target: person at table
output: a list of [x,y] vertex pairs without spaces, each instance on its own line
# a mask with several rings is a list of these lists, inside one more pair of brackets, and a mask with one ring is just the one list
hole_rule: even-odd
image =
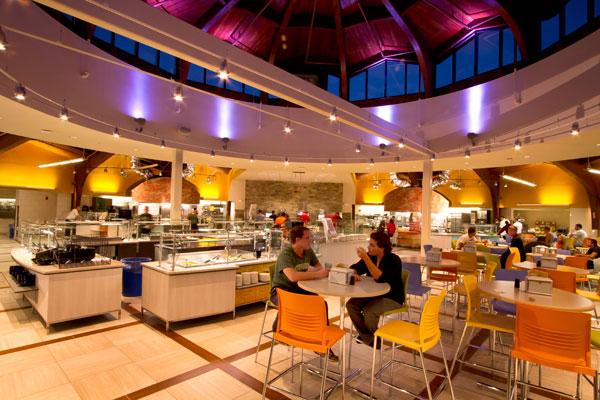
[[467,233],[460,236],[457,242],[457,248],[458,250],[462,250],[466,243],[475,243],[479,241],[479,240],[476,235],[476,228],[474,227],[469,227]]
[[374,333],[377,329],[380,316],[387,311],[399,308],[403,305],[405,300],[402,279],[402,263],[400,257],[393,253],[389,237],[383,230],[371,233],[367,251],[360,246],[357,250],[357,254],[360,260],[349,268],[355,270],[355,279],[360,279],[360,275],[365,274],[372,277],[377,282],[384,282],[390,285],[391,289],[386,295],[370,298],[352,298],[346,303],[346,308],[354,326],[358,332],[360,340],[367,345],[374,346]]
[[[513,262],[521,262],[526,260],[526,253],[523,241],[521,237],[517,232],[517,228],[513,225],[508,228],[507,237],[511,238],[510,242],[508,242],[510,247],[516,247],[519,251],[519,259],[514,259]],[[504,269],[505,267],[506,261],[510,253],[510,249],[507,249],[500,257],[501,264],[501,268]]]
[[541,243],[549,247],[550,247],[554,246],[557,241],[557,237],[556,234],[552,233],[549,227],[545,226],[547,227],[544,227],[544,241],[545,242]]
[[586,253],[585,256],[587,256],[591,258],[591,259],[595,259],[600,258],[600,247],[598,246],[598,242],[596,239],[588,237],[584,241],[584,245],[589,248]]
[[574,239],[574,247],[581,247],[583,244],[584,239],[588,236],[586,232],[582,229],[582,225],[580,224],[576,224],[573,231],[569,233],[569,237],[573,237]]

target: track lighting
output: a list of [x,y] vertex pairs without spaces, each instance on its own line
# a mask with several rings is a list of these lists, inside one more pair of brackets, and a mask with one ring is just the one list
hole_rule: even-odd
[[210,155],[211,157],[215,157],[216,155],[215,151],[213,150],[215,149],[211,149]]
[[8,44],[5,33],[4,32],[1,26],[0,27],[0,51],[6,51]]
[[290,120],[286,121],[284,125],[284,129],[283,129],[285,134],[291,134],[292,130],[291,126],[291,122],[289,121]]
[[404,139],[402,138],[401,137],[399,144],[398,142],[398,147],[402,149],[403,148],[405,147],[404,143]]
[[430,161],[434,161],[436,160],[436,156],[435,153],[431,153],[430,157]]
[[[85,159],[81,157],[78,158],[61,161],[38,165],[38,168],[45,168],[70,164],[79,163],[85,161]],[[86,173],[89,173],[89,170],[86,170]]]
[[464,155],[465,158],[468,159],[470,158],[471,154],[470,150],[468,149],[466,149]]
[[400,161],[400,157],[398,156],[396,156],[395,159],[395,163],[398,163]]
[[63,106],[61,109],[59,116],[60,120],[64,121],[68,121],[69,119],[69,113],[67,107],[63,105]]
[[332,161],[333,160],[329,159],[327,164],[330,168],[332,165]]
[[528,186],[532,187],[536,187],[537,186],[535,183],[521,179],[508,175],[503,174],[501,176],[503,179],[512,181],[518,183]]
[[212,185],[212,176],[210,175],[208,175],[206,179],[206,183],[210,185],[211,183]]
[[221,64],[218,73],[218,77],[222,80],[227,80],[230,74],[228,64],[227,59],[224,59]]
[[286,156],[284,160],[284,165],[286,168],[289,164],[289,160],[287,156]]
[[356,144],[355,148],[355,152],[358,153],[362,152],[361,151],[361,146],[360,144]]
[[167,146],[166,145],[165,140],[163,139],[162,138],[160,146],[162,150],[163,149]]
[[520,140],[518,138],[515,142],[514,147],[514,149],[518,151],[519,150],[522,148],[522,144]]
[[329,116],[329,120],[332,122],[335,122],[337,119],[337,111],[335,107],[334,107],[332,111]]
[[114,130],[113,131],[113,136],[116,140],[117,139],[120,137],[119,128],[115,126]]
[[591,163],[590,165],[590,161],[588,158],[587,166],[586,170],[590,173],[600,175],[600,170],[592,168]]
[[577,136],[579,133],[579,123],[574,121],[571,127],[571,135],[573,136]]
[[21,83],[17,83],[15,87],[14,95],[15,99],[19,100],[20,101],[24,101],[26,98],[26,89]]
[[182,102],[183,100],[183,90],[181,85],[180,85],[176,87],[176,88],[173,95],[173,99],[177,102]]
[[254,155],[250,155],[250,162],[253,163],[254,161]]
[[374,166],[374,159],[372,158],[371,157],[369,165],[372,166]]

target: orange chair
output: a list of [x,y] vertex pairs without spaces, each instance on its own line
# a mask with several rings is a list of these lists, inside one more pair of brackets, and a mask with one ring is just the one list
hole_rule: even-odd
[[442,251],[442,258],[445,259],[457,260],[457,257],[458,251]]
[[547,273],[549,278],[553,280],[553,287],[559,289],[574,293],[576,292],[576,274],[572,272],[553,270],[547,269],[542,270]]
[[505,269],[511,269],[513,264],[513,263],[522,261],[521,260],[521,258],[519,249],[515,247],[509,247],[510,254],[506,261],[506,264]]
[[513,269],[513,264],[515,257],[515,253],[514,253],[511,251],[506,260],[505,265],[505,269]]
[[[267,388],[284,374],[293,370],[294,366],[279,374],[269,381],[269,375],[275,341],[319,353],[325,359],[321,382],[320,399],[324,398],[325,381],[327,374],[329,350],[343,337],[345,332],[337,327],[327,325],[327,314],[325,300],[319,296],[297,294],[277,289],[279,304],[278,324],[276,330],[273,334],[262,396],[264,400]],[[340,353],[340,365],[343,365],[343,353]]]
[[[561,311],[524,304],[517,304],[517,311],[514,346],[511,357],[515,359],[513,376],[509,373],[508,386],[508,399],[513,399],[516,394],[518,385],[522,385],[526,388],[533,387],[556,394],[562,394],[572,396],[555,390],[543,387],[541,382],[537,385],[528,382],[519,380],[519,376],[520,364],[525,363],[531,363],[576,373],[578,385],[581,374],[594,386],[594,399],[599,400],[598,372],[592,367],[591,356],[591,315],[586,313]],[[509,363],[509,371],[512,367],[512,359]],[[593,383],[589,380],[588,376],[593,377]]]
[[[588,268],[587,264],[590,259],[589,257],[579,256],[569,256],[565,258],[565,266],[575,267],[582,269],[587,270]],[[589,280],[587,274],[585,275],[577,275],[576,282],[588,285],[589,290],[591,290],[591,285]]]

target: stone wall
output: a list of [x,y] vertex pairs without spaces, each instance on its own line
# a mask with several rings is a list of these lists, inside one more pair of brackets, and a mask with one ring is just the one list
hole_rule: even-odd
[[[170,193],[171,177],[161,177],[159,178],[155,178],[142,182],[132,190],[132,197],[136,202],[143,203],[170,203]],[[196,204],[200,201],[200,196],[195,185],[184,179],[182,181],[182,204]]]
[[255,181],[247,180],[245,188],[245,203],[247,211],[251,204],[257,204],[257,207],[267,212],[284,210],[291,215],[297,211],[305,208],[310,213],[312,221],[316,220],[319,210],[323,209],[325,213],[342,212],[343,200],[343,184],[339,183],[299,183],[276,181]]

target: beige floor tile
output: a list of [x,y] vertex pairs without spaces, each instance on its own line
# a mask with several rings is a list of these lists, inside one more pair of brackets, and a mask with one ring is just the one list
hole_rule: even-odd
[[0,376],[25,370],[32,368],[56,363],[56,361],[49,350],[45,346],[7,354],[0,357]]
[[163,390],[148,396],[142,398],[145,400],[175,400],[175,397],[174,397],[167,392],[169,391]]
[[37,332],[28,324],[24,324],[21,329],[15,329],[7,332],[1,329],[0,330],[0,350],[11,349],[39,342],[41,341],[41,339]]
[[39,392],[30,396],[25,397],[21,400],[79,400],[80,398],[74,388],[71,384],[65,384],[43,391]]
[[208,362],[190,351],[181,347],[180,349],[170,352],[156,355],[156,356],[144,359],[145,360],[135,363],[140,367],[150,376],[157,381],[161,381],[207,364]]
[[117,346],[127,343],[138,341],[138,340],[152,337],[155,338],[160,338],[164,337],[160,333],[155,331],[151,328],[143,324],[136,324],[128,327],[117,329],[105,332],[102,333],[107,339]]
[[59,364],[71,381],[102,372],[114,369],[122,365],[128,364],[132,361],[116,347],[108,348],[71,358],[60,361]]
[[0,392],[1,398],[20,398],[38,393],[60,385],[68,383],[68,379],[57,364],[48,364],[45,365],[4,375],[0,377]]
[[51,344],[47,346],[57,361],[61,361],[67,359],[72,358],[108,348],[114,346],[105,336],[101,334],[96,334]]
[[177,399],[183,400],[192,399],[232,399],[248,393],[252,389],[238,381],[221,370],[214,370],[167,389],[170,394]]
[[134,341],[130,341],[116,346],[133,361],[136,362],[149,358],[155,357],[156,355],[168,353],[181,349],[181,345],[166,336],[157,336],[153,334],[149,334]]
[[140,368],[134,364],[126,364],[110,370],[105,371],[73,381],[74,388],[82,399],[111,399],[122,396],[147,386],[151,385],[156,382],[151,378]]

